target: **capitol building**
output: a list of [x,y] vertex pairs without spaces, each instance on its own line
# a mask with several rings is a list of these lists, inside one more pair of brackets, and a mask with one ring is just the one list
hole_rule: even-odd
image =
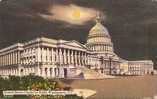
[[88,74],[92,73],[96,76],[95,79],[99,76],[106,75],[110,75],[114,76],[119,75],[140,75],[151,74],[153,71],[153,62],[150,60],[143,60],[131,61],[120,58],[114,51],[114,49],[112,41],[108,31],[107,28],[102,25],[99,17],[97,17],[96,20],[96,25],[90,29],[87,39],[87,40],[86,44],[82,44],[77,41],[73,40],[71,41],[61,40],[57,40],[49,38],[42,37],[36,38],[30,41],[22,43],[18,43],[2,49],[0,51],[0,75],[3,76],[13,75],[18,76],[23,76],[31,74],[40,76],[48,78],[72,78],[79,77],[82,75]]

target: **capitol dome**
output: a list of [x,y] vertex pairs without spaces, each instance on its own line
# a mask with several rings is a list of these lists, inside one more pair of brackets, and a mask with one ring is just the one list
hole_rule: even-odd
[[93,26],[89,32],[88,38],[87,39],[87,43],[86,45],[90,50],[98,52],[105,52],[105,53],[109,52],[113,52],[113,45],[111,39],[111,38],[108,31],[106,27],[105,27],[101,24],[100,17],[97,17],[96,20],[96,25],[94,27]]
[[103,36],[110,37],[109,33],[107,29],[107,28],[104,27],[101,23],[97,22],[95,26],[91,29],[89,33],[89,37],[92,36],[100,34],[98,35]]

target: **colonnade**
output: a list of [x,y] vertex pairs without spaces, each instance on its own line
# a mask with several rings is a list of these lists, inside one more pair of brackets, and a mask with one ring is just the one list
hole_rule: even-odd
[[55,77],[59,77],[61,72],[62,72],[61,69],[60,69],[56,67],[43,67],[41,68],[40,69],[40,76],[52,78]]
[[0,55],[0,66],[12,65],[17,64],[20,62],[20,58],[19,55],[20,57],[20,52],[18,51],[12,51],[14,52],[5,53],[2,55]]
[[26,75],[32,74],[36,74],[36,72],[37,66],[32,66],[30,67],[29,65],[28,67],[24,67],[20,69],[20,74],[21,76]]
[[105,44],[100,45],[102,44],[99,44],[95,45],[89,46],[90,49],[94,51],[106,51],[113,52],[113,46],[111,44],[107,44],[103,45]]
[[18,68],[10,68],[6,69],[5,67],[5,69],[1,68],[0,73],[0,75],[5,75],[3,76],[8,75],[6,76],[11,75],[19,75],[19,71]]
[[40,47],[42,48],[38,48],[37,59],[38,62],[48,63],[49,65],[49,63],[59,65],[69,65],[71,64],[77,66],[82,66],[87,64],[87,53],[82,51],[68,49],[60,48],[48,48]]

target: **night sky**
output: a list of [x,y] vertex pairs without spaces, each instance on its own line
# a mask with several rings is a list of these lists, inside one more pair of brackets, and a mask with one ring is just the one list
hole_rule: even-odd
[[67,6],[71,4],[96,10],[103,12],[106,17],[102,22],[108,29],[112,38],[114,44],[115,52],[122,58],[131,60],[152,59],[157,65],[157,1],[153,0],[2,0],[0,3],[0,48],[2,48],[18,42],[22,42],[30,40],[42,36],[50,38],[59,39],[72,40],[76,40],[82,43],[85,43],[89,31],[91,27],[96,24],[93,19],[81,25],[71,24],[67,22],[56,20],[48,20],[40,16],[40,14],[49,15],[53,14],[49,12],[49,8],[58,5],[63,5]]

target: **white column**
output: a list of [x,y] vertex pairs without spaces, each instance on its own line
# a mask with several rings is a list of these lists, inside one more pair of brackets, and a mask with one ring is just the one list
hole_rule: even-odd
[[35,47],[35,62],[38,62],[38,54],[39,50],[38,52],[38,47]]
[[6,56],[5,61],[6,59],[6,66],[7,64],[7,60],[8,62],[7,58],[7,54],[4,56]]
[[60,63],[58,64],[63,64],[63,60],[62,53],[62,49],[60,47],[59,52],[59,61]]
[[2,57],[2,63],[4,67],[4,54]]
[[11,54],[9,52],[8,57],[8,65],[11,65]]
[[15,53],[13,51],[13,64],[15,64]]
[[75,63],[76,67],[78,65],[77,60],[77,51],[74,51],[75,55],[74,53]]
[[4,54],[2,57],[2,64],[4,67]]
[[47,58],[47,62],[50,62],[50,52],[48,47],[46,52]]
[[7,54],[5,54],[4,57],[4,65],[7,65]]
[[70,64],[70,50],[68,48],[67,57],[67,63]]
[[71,52],[71,64],[74,64],[74,54],[72,49]]
[[13,56],[14,60],[14,64],[16,64],[16,52],[14,50],[14,58]]
[[78,61],[79,67],[81,65],[81,61],[80,57],[81,53],[80,55],[81,52],[79,50],[78,55]]
[[3,65],[2,61],[3,63],[2,57],[1,55],[1,66]]
[[7,60],[6,57],[7,59],[6,55],[5,53],[5,66],[7,62]]
[[3,67],[5,64],[5,56],[3,54]]
[[8,55],[8,59],[7,57],[8,63],[9,66],[9,52]]
[[58,49],[56,47],[55,57],[56,55],[56,63],[60,62],[59,61],[58,55],[59,57],[58,53]]
[[41,48],[39,46],[37,49],[37,62],[41,62]]
[[6,54],[6,65],[8,65],[8,54]]
[[7,65],[9,65],[9,54],[7,54]]
[[16,52],[18,53],[18,64],[20,64],[20,59],[21,55],[20,57],[20,51]]
[[50,68],[47,68],[47,77],[50,77]]
[[67,59],[66,54],[66,50],[65,48],[63,53],[64,59],[64,64],[67,64]]
[[[26,63],[27,65],[28,63],[28,57],[27,57],[25,61]],[[27,48],[26,51],[26,56],[28,56],[28,50]]]
[[5,56],[4,54],[3,59],[4,63],[3,63],[5,67]]
[[87,53],[85,51],[85,65],[87,65]]
[[83,60],[84,56],[83,58],[83,52],[81,52],[81,63],[84,67],[84,61],[83,63],[84,58]]
[[10,54],[10,63],[12,66],[12,51]]
[[[24,56],[28,56],[28,50],[27,48],[26,50],[26,55]],[[26,63],[27,65],[28,63],[28,57],[27,57],[25,61]]]
[[46,50],[45,52],[44,48],[42,48],[42,62],[46,62]]
[[52,70],[52,77],[55,77],[55,72],[53,67]]
[[85,53],[83,51],[83,63],[85,66]]
[[16,64],[18,64],[18,52],[16,52]]
[[5,54],[5,65],[7,65],[7,54]]
[[55,59],[54,55],[55,57],[54,52],[53,48],[52,47],[51,52],[51,59],[52,65],[54,62],[54,57]]
[[15,55],[16,57],[15,61],[16,60],[15,64],[16,63],[17,65],[17,50]]
[[6,58],[5,60],[6,56],[5,54],[4,57],[4,65],[6,65]]
[[3,57],[3,65],[4,67],[4,62],[5,58],[4,60],[4,54]]
[[59,76],[59,77],[64,78],[64,70],[61,66],[61,68],[59,68],[60,73]]
[[7,55],[5,53],[5,65],[7,65]]
[[14,59],[15,57],[14,61],[15,59],[15,64],[17,64],[17,61],[16,52],[14,52]]

